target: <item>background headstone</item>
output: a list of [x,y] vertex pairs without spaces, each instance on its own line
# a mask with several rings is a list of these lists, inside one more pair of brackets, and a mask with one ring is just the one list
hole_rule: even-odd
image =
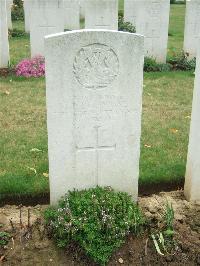
[[64,0],[64,9],[65,25],[64,23],[65,29],[74,30],[80,29],[80,7],[79,0]]
[[139,1],[137,0],[124,0],[124,20],[130,22],[136,27],[136,20],[137,14],[139,11]]
[[196,55],[196,54],[198,39],[200,36],[200,1],[198,0],[187,0],[186,3],[186,13],[185,22],[184,41],[184,52],[189,54],[189,58],[191,59],[197,56]]
[[31,7],[31,1],[29,0],[24,0],[23,5],[24,9],[24,13],[25,27],[25,32],[29,33],[30,31],[30,23]]
[[6,0],[0,0],[0,68],[4,68],[8,67],[9,59],[9,50],[8,33],[7,16]]
[[31,57],[38,55],[44,55],[44,36],[64,31],[64,11],[63,0],[32,0],[31,2],[30,31],[31,53]]
[[11,9],[13,4],[13,0],[6,0],[7,14],[7,20],[8,28],[11,29],[12,29],[12,24]]
[[190,133],[189,142],[187,162],[186,172],[185,185],[185,195],[188,200],[196,202],[200,204],[200,41],[198,41],[198,53],[196,71],[195,84],[193,98],[192,112],[191,121]]
[[141,123],[144,50],[143,46],[144,40],[142,36],[123,32],[100,30],[84,30],[74,32],[68,32],[45,38],[46,64],[47,110],[48,135],[49,168],[50,178],[51,204],[55,204],[68,190],[89,188],[97,185],[104,186],[112,186],[115,190],[125,191],[131,194],[136,201],[138,190]]
[[136,32],[145,36],[145,44],[146,56],[150,57],[155,58],[157,62],[165,63],[166,61],[167,50],[168,36],[169,18],[170,8],[170,0],[125,0],[124,8],[125,21],[129,21],[129,22],[133,23],[136,28]]
[[85,18],[85,9],[84,4],[85,6],[85,0],[79,0],[80,10],[80,16],[82,19]]
[[88,29],[104,29],[117,30],[118,28],[118,0],[108,0],[110,1],[104,0],[85,0],[85,28]]

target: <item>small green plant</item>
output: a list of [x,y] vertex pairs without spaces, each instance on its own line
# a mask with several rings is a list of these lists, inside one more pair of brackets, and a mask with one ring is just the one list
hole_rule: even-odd
[[8,244],[10,237],[11,236],[7,233],[3,231],[0,231],[0,246],[4,246]]
[[174,215],[174,211],[171,203],[171,205],[170,205],[167,201],[166,208],[166,209],[163,217],[166,229],[164,233],[166,234],[164,235],[170,236],[168,237],[173,236],[174,231],[173,231]]
[[152,233],[151,236],[152,239],[156,250],[158,253],[158,254],[163,256],[166,254],[170,254],[169,250],[173,250],[172,249],[174,245],[174,239],[173,241],[174,231],[173,227],[174,223],[174,211],[172,205],[167,202],[165,210],[163,217],[163,230],[156,233]]
[[20,38],[21,37],[28,36],[28,35],[25,31],[14,28],[15,29],[9,29],[9,37],[19,37]]
[[195,69],[196,63],[196,59],[188,59],[188,54],[182,53],[180,54],[175,54],[167,60],[167,63],[157,63],[155,59],[150,57],[145,57],[144,62],[144,71],[147,72],[156,72],[171,71],[175,71],[179,70],[184,71],[191,71]]
[[189,59],[189,54],[182,52],[179,54],[174,54],[173,57],[170,57],[167,62],[172,66],[172,70],[178,70],[187,71],[194,70],[196,65],[196,60],[195,58],[191,59]]
[[14,0],[13,2],[12,11],[11,16],[12,14],[12,19],[13,21],[20,20],[24,20],[24,14],[23,5],[23,1],[21,0]]
[[144,62],[144,71],[147,72],[155,72],[170,71],[171,69],[171,65],[169,64],[165,64],[157,63],[155,59],[154,58],[146,57],[145,57]]
[[125,22],[123,16],[119,16],[118,21],[118,31],[122,31],[126,32],[135,33],[136,31],[135,27],[132,23],[128,22]]
[[121,246],[129,232],[136,234],[140,233],[145,222],[140,210],[128,194],[121,192],[114,192],[114,190],[110,188],[105,188],[97,187],[87,190],[69,192],[59,203],[57,208],[48,208],[45,213],[45,217],[50,233],[55,239],[59,247],[66,247],[70,242],[74,241],[80,245],[92,259],[102,265],[106,264],[115,249]]

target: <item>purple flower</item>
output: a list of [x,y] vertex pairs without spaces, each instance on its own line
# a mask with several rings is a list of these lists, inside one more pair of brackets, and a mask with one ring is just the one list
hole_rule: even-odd
[[20,62],[16,67],[16,75],[18,76],[22,76],[27,78],[32,77],[40,77],[45,76],[45,60],[43,56],[36,56],[30,59],[25,59]]

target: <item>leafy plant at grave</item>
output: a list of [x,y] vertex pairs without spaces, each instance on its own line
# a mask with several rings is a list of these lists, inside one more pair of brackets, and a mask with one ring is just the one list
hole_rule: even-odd
[[153,59],[155,58],[145,57],[144,62],[144,71],[147,72],[155,72],[170,71],[172,68],[170,64],[165,64],[157,63],[155,59]]
[[136,31],[135,27],[132,23],[128,22],[125,22],[123,16],[119,16],[118,21],[118,31],[122,31],[126,32],[135,33]]
[[21,0],[14,0],[13,2],[11,16],[12,14],[12,19],[13,21],[18,20],[24,20],[24,14],[23,5],[23,1]]
[[194,70],[196,65],[196,59],[194,58],[190,60],[189,58],[189,54],[182,52],[179,54],[174,54],[173,57],[172,57],[168,59],[168,63],[171,65],[173,70],[180,70],[185,71]]
[[163,217],[163,230],[159,232],[150,234],[153,241],[155,248],[159,255],[171,254],[169,252],[170,249],[171,251],[174,246],[174,242],[173,238],[174,234],[174,227],[173,229],[174,221],[174,211],[172,205],[171,203],[171,205],[167,202],[165,210]]
[[14,28],[15,29],[9,29],[9,37],[19,37],[20,38],[21,37],[28,36],[28,35],[25,31]]
[[10,237],[11,236],[7,233],[3,231],[0,231],[0,246],[4,246],[8,244]]
[[163,218],[165,225],[166,229],[165,234],[169,236],[172,236],[173,235],[173,231],[174,215],[174,211],[172,205],[171,203],[171,205],[167,202],[166,208]]
[[170,0],[170,4],[185,4],[186,2],[186,0],[182,1],[183,0]]
[[133,232],[135,234],[139,234],[141,231],[145,222],[142,213],[135,203],[134,203],[129,195],[123,192],[116,192],[109,187],[105,188],[97,187],[88,190],[68,192],[65,197],[60,200],[58,206],[55,208],[48,208],[45,212],[44,216],[50,233],[56,241],[59,247],[65,247],[72,242],[77,242],[92,259],[103,266],[107,262],[114,251],[121,246],[129,232]]
[[17,76],[30,77],[40,77],[45,75],[45,60],[43,56],[37,56],[30,59],[25,59],[20,62],[16,67],[15,71]]

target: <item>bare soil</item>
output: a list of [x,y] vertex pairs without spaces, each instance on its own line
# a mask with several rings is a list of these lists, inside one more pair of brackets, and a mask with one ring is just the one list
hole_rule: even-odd
[[13,70],[9,68],[1,68],[0,71],[0,77],[7,77],[9,74],[14,73],[14,70]]
[[[185,199],[182,190],[175,192],[163,192],[153,196],[139,198],[139,204],[149,221],[149,227],[144,234],[136,238],[131,235],[127,238],[125,244],[118,250],[113,255],[108,264],[109,266],[116,265],[183,265],[200,265],[200,206],[195,204],[188,203]],[[49,237],[44,225],[42,215],[43,211],[48,205],[39,205],[32,207],[21,207],[14,205],[6,205],[0,209],[0,224],[2,224],[0,231],[8,231],[12,236],[7,246],[0,249],[0,264],[5,265],[20,265],[24,266],[37,265],[59,265],[96,266],[97,264],[93,263],[76,244],[72,244],[67,250],[62,250],[57,248],[54,243]],[[175,220],[174,224],[175,234],[175,241],[173,253],[162,255],[158,254],[151,238],[151,233],[150,229],[158,228],[162,229],[161,221],[165,206],[167,201],[172,203],[175,213]]]

